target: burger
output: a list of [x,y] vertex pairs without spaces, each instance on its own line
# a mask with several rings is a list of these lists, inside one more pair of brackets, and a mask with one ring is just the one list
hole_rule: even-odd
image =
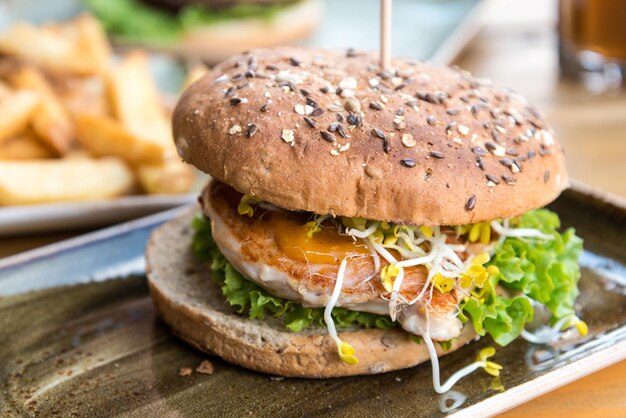
[[[410,367],[431,359],[436,391],[445,392],[462,376],[480,368],[496,376],[501,366],[487,358],[495,352],[493,346],[479,352],[478,358],[443,384],[439,382],[438,358],[482,336],[503,347],[521,336],[533,342],[547,342],[564,329],[576,327],[583,335],[587,328],[574,312],[582,241],[571,229],[561,230],[558,215],[542,207],[554,200],[568,184],[563,152],[543,117],[518,94],[473,77],[466,71],[398,58],[382,71],[375,55],[360,52],[282,48],[256,50],[225,60],[184,92],[173,113],[173,132],[179,156],[213,178],[200,196],[199,207],[157,229],[147,247],[149,286],[159,314],[176,335],[198,348],[250,369],[281,376],[326,377],[379,373]],[[535,313],[550,318],[543,328],[529,329]]]
[[233,54],[249,49],[294,43],[309,36],[318,25],[323,13],[323,5],[321,0],[83,0],[85,6],[99,18],[107,30],[120,45],[138,44],[153,48],[173,51],[190,58],[199,59],[212,63],[216,63]]

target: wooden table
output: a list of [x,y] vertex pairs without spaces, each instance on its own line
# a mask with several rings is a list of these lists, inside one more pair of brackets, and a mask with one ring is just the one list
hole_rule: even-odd
[[[536,0],[506,0],[489,15],[486,27],[457,60],[458,65],[481,77],[491,78],[495,83],[513,88],[525,96],[546,114],[566,152],[569,171],[572,177],[626,198],[626,93],[593,95],[577,84],[560,80],[558,73],[556,1]],[[502,417],[626,417],[626,362],[622,362],[579,380],[509,411]]]
[[[479,76],[491,78],[498,84],[511,87],[523,94],[542,111],[546,113],[567,153],[568,165],[572,177],[626,198],[626,94],[591,95],[579,85],[559,81],[558,74],[555,1],[541,0],[503,0],[504,5],[490,16],[487,26],[470,45],[459,59],[458,64]],[[557,416],[578,417],[626,417],[626,361],[600,371],[507,412],[503,417],[553,417]],[[0,240],[0,258],[5,256],[66,238],[79,232]]]

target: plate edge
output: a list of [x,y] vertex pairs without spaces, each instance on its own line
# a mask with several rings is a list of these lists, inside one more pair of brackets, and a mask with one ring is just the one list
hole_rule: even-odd
[[626,359],[626,340],[622,340],[616,344],[559,368],[549,373],[537,377],[468,407],[450,415],[451,418],[461,418],[481,416],[492,416],[513,408],[542,395],[561,387],[590,374]]
[[626,198],[610,192],[595,187],[582,181],[575,179],[570,179],[570,187],[563,192],[571,191],[591,197],[596,200],[612,205],[626,211]]

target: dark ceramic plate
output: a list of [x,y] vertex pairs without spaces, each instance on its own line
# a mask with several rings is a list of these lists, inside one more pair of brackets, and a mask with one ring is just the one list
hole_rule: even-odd
[[[178,341],[156,317],[143,276],[143,249],[151,229],[178,213],[173,210],[0,261],[0,351],[1,367],[0,416],[222,416],[441,416],[450,411],[457,416],[483,416],[500,412],[596,370],[626,358],[626,203],[615,198],[599,197],[581,188],[565,192],[551,207],[559,213],[565,226],[574,226],[585,241],[586,252],[582,258],[583,272],[578,310],[591,329],[587,339],[561,341],[558,347],[535,346],[520,340],[498,350],[495,360],[506,367],[499,383],[481,372],[468,377],[455,386],[454,398],[465,397],[463,404],[448,412],[452,400],[433,392],[429,363],[410,369],[376,376],[318,380],[272,378],[210,358],[216,371],[211,375],[196,373],[179,377],[179,368],[198,366],[207,356]],[[441,359],[445,376],[469,362],[488,341],[479,341]]]

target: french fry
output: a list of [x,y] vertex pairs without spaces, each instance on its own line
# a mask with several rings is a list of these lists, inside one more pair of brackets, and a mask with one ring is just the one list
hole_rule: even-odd
[[107,75],[107,83],[114,116],[118,118],[126,129],[136,135],[141,135],[161,145],[168,150],[170,155],[174,155],[174,149],[169,120],[162,106],[160,97],[157,89],[148,70],[148,62],[145,53],[136,51],[129,54],[118,64],[111,69]]
[[111,116],[111,110],[109,100],[107,96],[106,87],[104,81],[101,77],[82,77],[78,78],[66,79],[61,87],[57,89],[59,98],[67,109],[72,113],[88,113]]
[[12,162],[0,161],[0,205],[23,205],[54,202],[81,201],[111,198],[126,193],[132,189],[134,181],[132,173],[122,160],[114,158],[106,158],[98,160],[79,159],[67,160],[47,160]]
[[0,142],[0,160],[26,160],[50,158],[54,157],[54,153],[41,142],[32,131],[28,130],[19,136]]
[[93,158],[88,151],[87,151],[83,149],[73,149],[63,156],[64,159],[91,159]]
[[102,156],[116,156],[130,162],[136,162],[156,163],[164,160],[166,151],[163,146],[141,136],[135,135],[129,132],[118,122],[108,117],[86,113],[77,113],[75,117],[76,137],[81,146],[97,157]]
[[[100,23],[92,17],[84,15],[68,22],[38,26],[19,22],[0,34],[0,206],[19,205],[99,199],[140,192],[168,194],[189,192],[195,181],[195,171],[178,158],[171,136],[170,109],[166,105],[151,76],[146,52],[131,52],[113,64],[111,48]],[[197,66],[189,76],[188,82],[194,81],[207,71],[205,66]]]
[[74,19],[66,28],[75,27],[76,39],[78,51],[78,56],[89,57],[90,62],[95,72],[101,73],[108,64],[111,58],[112,54],[111,48],[106,35],[99,21],[95,18],[87,14],[83,14]]
[[67,70],[67,62],[71,62],[71,58],[74,53],[74,48],[70,41],[59,34],[46,28],[39,28],[27,23],[17,23],[6,32],[0,36],[0,52],[19,57],[53,71],[62,71]]
[[30,121],[40,102],[39,95],[31,91],[20,91],[10,93],[0,98],[0,143],[12,137],[17,135],[25,129]]
[[138,166],[136,170],[138,179],[144,191],[150,194],[173,194],[189,192],[195,180],[195,175],[191,167],[178,159],[171,159],[169,161],[157,164],[146,164]]
[[11,93],[11,89],[4,81],[0,80],[0,100]]
[[51,148],[61,155],[65,153],[69,148],[74,135],[74,128],[72,120],[63,105],[57,97],[50,84],[43,74],[33,66],[22,65],[7,76],[7,80],[15,89],[26,89],[34,91],[38,93],[41,100],[40,104],[32,119],[32,125],[34,130],[42,140],[46,142]]
[[81,75],[95,74],[101,72],[108,59],[108,45],[102,43],[105,37],[99,25],[92,17],[79,17],[72,22],[61,24],[54,24],[38,27],[28,23],[18,23],[14,25],[7,31],[0,35],[0,52],[18,57],[42,67],[48,71]]

